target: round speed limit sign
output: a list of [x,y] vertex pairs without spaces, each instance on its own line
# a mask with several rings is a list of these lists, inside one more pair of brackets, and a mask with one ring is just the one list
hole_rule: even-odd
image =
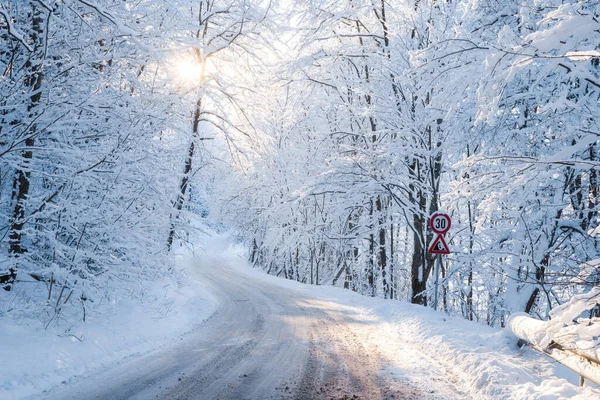
[[451,219],[447,214],[443,213],[436,213],[431,216],[430,222],[430,226],[433,232],[440,234],[445,234],[450,229],[451,225]]

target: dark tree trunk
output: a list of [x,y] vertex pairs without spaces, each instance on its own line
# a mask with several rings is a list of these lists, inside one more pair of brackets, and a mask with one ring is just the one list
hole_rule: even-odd
[[[38,133],[37,126],[34,122],[26,133],[27,137],[24,142],[26,148],[21,155],[21,165],[15,172],[13,183],[12,197],[14,204],[11,227],[9,233],[9,253],[16,258],[27,251],[23,243],[23,230],[26,220],[25,216],[27,199],[30,191],[30,170],[33,157],[32,149],[35,144],[35,137]],[[30,58],[25,65],[27,72],[24,84],[32,93],[28,107],[29,118],[34,120],[36,110],[41,100],[41,89],[44,77],[43,70],[43,62],[42,45],[44,25],[44,19],[41,11],[34,5],[32,9],[32,31],[31,38],[35,46]]]
[[[471,202],[469,200],[467,203],[468,210],[469,226],[469,253],[470,257],[467,281],[468,285],[468,291],[466,297],[466,318],[472,321],[474,317],[473,302],[473,267],[471,258],[473,253],[474,245],[474,238],[475,234],[474,221]],[[467,143],[466,149],[467,153],[467,157],[470,157],[470,148]],[[468,173],[463,177],[468,180],[470,177]]]
[[395,261],[394,254],[394,226],[393,221],[391,215],[390,217],[390,251],[389,274],[389,293],[390,299],[395,299],[396,295],[394,285],[395,284],[394,279],[394,259]]
[[[590,226],[595,217],[597,213],[596,209],[598,192],[598,173],[596,169],[592,168],[589,172],[589,187],[588,206],[588,210],[586,222],[586,228]],[[589,153],[590,161],[597,161],[597,155],[594,146],[590,146]]]
[[296,281],[300,282],[299,268],[300,260],[300,252],[299,247],[296,247],[295,258],[295,263],[294,268],[295,266]]
[[[22,152],[22,162],[21,169],[16,170],[13,182],[13,188],[12,195],[15,205],[13,210],[12,221],[9,237],[9,250],[12,255],[16,257],[26,252],[26,249],[22,242],[22,233],[25,223],[25,211],[27,199],[30,189],[30,176],[29,167],[34,153],[29,149]],[[32,148],[35,143],[34,138],[28,138],[25,142],[26,148]]]
[[425,254],[426,249],[423,248],[422,242],[426,239],[420,235],[423,230],[423,218],[416,214],[413,217],[414,230],[413,235],[413,247],[411,265],[411,286],[412,292],[411,303],[427,306],[427,296],[422,295],[426,288],[427,279],[426,274],[426,266],[427,262]]
[[[536,280],[540,285],[544,285],[545,275],[545,271],[549,264],[549,256],[547,253],[541,261],[540,265],[536,266]],[[525,313],[531,313],[537,303],[539,296],[540,292],[541,292],[539,287],[535,287],[526,304],[525,309]]]
[[316,249],[314,244],[310,244],[310,283],[311,285],[314,284],[314,261]]
[[[374,261],[375,255],[375,236],[373,232],[373,225],[370,225],[371,231],[369,235],[369,250],[367,263],[366,268],[367,283],[366,294],[374,297],[375,295],[374,268],[375,269]],[[369,212],[370,219],[372,220],[373,216],[373,203],[371,199],[371,202]]]
[[194,114],[192,135],[185,164],[184,171],[180,185],[180,190],[174,206],[175,210],[175,215],[172,221],[167,241],[167,250],[170,251],[174,240],[176,229],[176,220],[179,219],[179,215],[183,207],[186,196],[193,163],[193,159],[195,152],[195,141],[198,135],[201,110],[201,99],[198,99]]
[[528,300],[525,307],[525,311],[526,313],[530,313],[535,305],[537,301],[540,291],[540,290],[537,286],[533,291]]
[[[413,212],[413,258],[411,267],[412,281],[412,303],[427,305],[427,299],[422,294],[426,289],[428,278],[435,264],[435,258],[427,254],[427,246],[432,235],[428,232],[428,222],[426,216],[439,210],[439,186],[442,167],[441,141],[433,142],[432,127],[430,124],[424,132],[424,137],[427,141],[425,146],[428,151],[433,153],[425,163],[415,158],[409,165],[409,175],[415,183],[410,185],[409,204],[416,206],[418,212]],[[441,132],[442,119],[437,119],[437,133]],[[430,93],[428,93],[424,103],[429,103]],[[413,100],[413,110],[416,106],[416,96]]]
[[378,266],[381,272],[383,289],[385,299],[389,298],[389,285],[387,281],[386,271],[388,262],[386,247],[386,230],[385,225],[386,221],[385,216],[383,213],[383,203],[380,197],[376,201],[376,205],[379,216],[379,238],[378,261]]
[[256,240],[256,238],[253,238],[252,250],[250,262],[254,266],[257,260],[257,254],[258,248]]

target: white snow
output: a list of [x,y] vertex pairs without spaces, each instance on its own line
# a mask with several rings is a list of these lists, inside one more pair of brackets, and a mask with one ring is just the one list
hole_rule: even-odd
[[[582,388],[578,387],[578,375],[530,349],[519,349],[513,335],[505,330],[490,327],[404,302],[365,297],[343,289],[324,286],[312,286],[278,278],[250,268],[243,258],[244,250],[232,245],[226,250],[218,251],[226,256],[230,265],[250,279],[289,289],[307,292],[317,301],[326,302],[328,308],[338,307],[342,313],[346,307],[352,307],[354,321],[370,322],[360,325],[366,339],[374,342],[391,363],[386,371],[389,379],[404,379],[408,376],[413,381],[421,382],[423,386],[438,389],[437,381],[443,381],[454,386],[455,391],[438,393],[444,398],[499,399],[587,399],[600,398],[600,391],[592,384]],[[444,370],[445,376],[432,375],[431,370]],[[222,244],[212,244],[212,248],[223,249]]]
[[[0,399],[15,399],[33,396],[58,385],[67,385],[84,376],[95,374],[125,359],[142,355],[154,349],[168,345],[210,316],[216,308],[215,300],[200,282],[190,279],[188,271],[182,270],[177,280],[164,279],[149,287],[143,299],[125,299],[116,304],[102,304],[88,314],[86,323],[80,321],[67,325],[51,326],[47,329],[36,321],[24,321],[18,324],[5,319],[0,321],[0,351],[3,361],[0,365]],[[186,268],[185,259],[178,255],[179,268]]]
[[584,51],[570,51],[566,53],[566,57],[567,57],[572,60],[583,61],[588,60],[592,58],[595,58],[600,57],[600,52],[596,50],[586,50]]
[[[600,317],[588,318],[587,311],[597,306],[597,302],[600,297],[600,288],[596,287],[589,292],[575,296],[568,302],[550,311],[551,320],[547,321],[536,320],[524,313],[513,314],[508,321],[508,328],[515,336],[528,342],[551,354],[556,359],[595,382],[600,382],[600,368],[587,360],[598,360],[600,355]],[[552,343],[557,343],[562,347],[558,349],[550,347]],[[586,359],[577,356],[582,354]]]
[[[249,267],[245,259],[245,251],[225,235],[216,235],[205,245],[206,251],[199,256],[205,260],[217,260],[254,287],[279,288],[310,298],[304,305],[325,310],[329,314],[345,320],[348,328],[343,334],[360,338],[365,347],[375,348],[387,364],[379,373],[386,385],[408,385],[430,394],[431,398],[514,399],[585,399],[600,398],[600,391],[592,387],[577,388],[577,377],[543,356],[528,350],[519,349],[513,336],[505,331],[404,302],[365,297],[341,288],[306,285],[268,275]],[[86,381],[86,377],[128,359],[148,353],[152,349],[165,346],[207,318],[218,307],[199,274],[192,273],[196,261],[190,255],[179,257],[178,262],[188,280],[184,286],[178,287],[168,282],[157,282],[150,295],[155,301],[151,308],[133,301],[111,310],[110,305],[106,306],[107,317],[90,318],[87,323],[78,323],[62,333],[55,330],[44,330],[32,325],[0,324],[0,334],[3,339],[0,348],[4,361],[0,367],[0,398],[15,399],[34,396],[56,385],[65,386]]]
[[545,162],[557,162],[567,160],[575,154],[581,152],[587,148],[592,144],[596,143],[598,139],[598,135],[589,135],[584,137],[577,142],[577,144],[568,147],[550,156],[541,159]]
[[533,344],[539,344],[544,337],[547,323],[543,321],[534,319],[529,314],[522,312],[512,314],[507,323],[507,329],[517,337]]

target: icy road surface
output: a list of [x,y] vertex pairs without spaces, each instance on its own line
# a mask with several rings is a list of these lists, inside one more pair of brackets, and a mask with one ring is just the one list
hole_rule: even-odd
[[[192,333],[180,338],[169,347],[125,362],[92,378],[83,378],[66,390],[49,394],[50,399],[104,400],[115,399],[236,399],[449,399],[466,397],[453,383],[453,377],[440,368],[428,354],[407,346],[364,309],[338,300],[316,298],[310,287],[270,277],[239,267],[234,267],[224,259],[196,261],[192,266],[198,279],[206,285],[220,301],[218,311]],[[360,299],[360,296],[346,296],[350,299]]]

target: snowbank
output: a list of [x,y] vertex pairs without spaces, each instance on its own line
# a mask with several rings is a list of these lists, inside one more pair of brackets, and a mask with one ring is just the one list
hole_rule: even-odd
[[577,376],[564,368],[558,367],[549,359],[530,350],[523,351],[518,348],[513,337],[505,331],[489,327],[457,317],[448,316],[442,313],[405,303],[395,305],[379,304],[372,309],[377,315],[395,322],[389,329],[394,329],[405,344],[421,347],[422,351],[438,362],[450,375],[455,377],[457,383],[466,393],[466,397],[473,399],[511,399],[518,400],[534,398],[555,399],[585,399],[600,398],[600,392],[591,388],[579,388]]
[[51,324],[46,330],[43,323],[33,320],[14,321],[7,318],[0,320],[0,352],[2,359],[0,366],[0,399],[17,399],[29,396],[37,396],[44,391],[61,384],[66,384],[105,369],[125,359],[143,354],[164,346],[188,332],[212,314],[216,308],[214,297],[196,279],[191,279],[188,264],[189,255],[183,253],[177,256],[178,271],[176,278],[165,278],[148,286],[141,297],[133,298],[122,296],[119,302],[100,304],[88,311],[86,322],[74,321],[69,324]]

